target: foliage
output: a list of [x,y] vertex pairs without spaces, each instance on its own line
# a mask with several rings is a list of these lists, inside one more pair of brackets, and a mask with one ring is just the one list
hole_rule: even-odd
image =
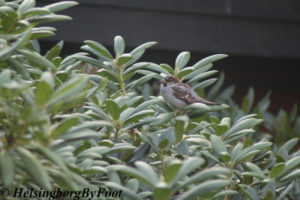
[[[60,41],[44,55],[40,54],[37,38],[46,37],[54,35],[55,28],[40,26],[44,23],[70,19],[68,16],[54,14],[56,12],[74,6],[76,2],[61,2],[40,8],[35,6],[35,0],[13,1],[6,2],[1,0],[0,53],[0,161],[1,185],[12,189],[16,187],[52,189],[58,187],[68,190],[80,190],[85,187],[94,188],[103,187],[121,190],[123,199],[274,199],[295,199],[299,196],[300,152],[293,148],[298,144],[300,119],[297,115],[296,107],[289,116],[285,111],[280,111],[277,117],[273,117],[266,109],[270,103],[267,96],[254,107],[254,90],[250,89],[240,108],[232,99],[233,87],[221,89],[224,78],[223,74],[218,78],[209,78],[218,72],[212,69],[213,63],[227,56],[223,54],[217,54],[203,59],[191,66],[187,66],[190,56],[190,52],[183,52],[178,55],[174,66],[138,61],[145,51],[156,43],[150,42],[141,45],[125,54],[125,40],[120,36],[114,37],[114,53],[96,41],[87,40],[81,48],[84,51],[63,58],[59,55],[64,43]],[[194,104],[180,112],[176,112],[165,103],[161,97],[154,96],[157,81],[150,85],[149,80],[160,80],[165,74],[172,74],[193,87],[199,94],[223,103],[219,106],[207,106],[203,104]],[[283,144],[270,142],[257,127],[261,124],[268,130],[276,133],[275,138],[279,137]],[[284,132],[288,136],[282,139]]]

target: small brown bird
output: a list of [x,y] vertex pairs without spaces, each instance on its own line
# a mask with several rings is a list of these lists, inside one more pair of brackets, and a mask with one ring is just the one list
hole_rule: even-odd
[[187,106],[193,103],[202,103],[208,105],[220,105],[220,104],[208,101],[199,97],[195,91],[188,85],[180,82],[179,79],[173,76],[169,75],[164,78],[161,82],[161,86],[160,91],[166,103],[173,107],[181,109],[183,109]]

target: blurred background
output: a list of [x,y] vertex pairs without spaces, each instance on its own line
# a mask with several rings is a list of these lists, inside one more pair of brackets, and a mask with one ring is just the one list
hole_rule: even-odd
[[[234,84],[236,88],[234,98],[237,102],[241,102],[243,96],[247,94],[249,87],[253,86],[257,100],[266,95],[268,91],[272,91],[271,98],[271,111],[276,112],[281,108],[290,109],[294,103],[300,103],[300,0],[295,0],[175,0],[76,0],[81,4],[63,12],[73,18],[72,22],[68,21],[53,24],[58,30],[56,36],[41,40],[42,51],[46,51],[60,40],[64,40],[65,44],[63,53],[67,55],[79,51],[84,40],[95,40],[112,50],[113,37],[120,34],[125,39],[128,52],[139,44],[150,41],[155,41],[159,43],[147,51],[141,60],[154,62],[158,64],[165,63],[173,66],[177,55],[183,51],[191,51],[191,65],[205,57],[213,54],[222,53],[228,54],[229,57],[216,63],[214,69],[225,72],[225,86]],[[39,0],[38,5],[43,5],[54,0]]]

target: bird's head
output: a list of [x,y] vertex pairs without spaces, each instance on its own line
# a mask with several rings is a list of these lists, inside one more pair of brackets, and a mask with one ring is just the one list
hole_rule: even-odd
[[161,83],[163,86],[172,85],[180,82],[179,79],[174,76],[169,75],[167,76],[162,80],[161,79]]

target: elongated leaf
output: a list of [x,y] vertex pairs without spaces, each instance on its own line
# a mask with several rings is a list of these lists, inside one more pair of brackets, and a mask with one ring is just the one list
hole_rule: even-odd
[[127,54],[122,54],[117,60],[117,64],[120,65],[124,65],[125,64],[133,58],[134,57],[130,54],[126,53]]
[[196,186],[184,193],[178,198],[176,199],[181,200],[188,200],[193,199],[198,196],[199,197],[203,196],[207,193],[213,191],[219,190],[227,185],[228,185],[231,183],[227,180],[212,180],[200,184]]
[[49,14],[51,12],[47,9],[45,8],[41,8],[35,7],[37,8],[31,8],[27,10],[23,13],[23,17],[25,18],[37,15]]
[[17,50],[28,59],[31,61],[41,65],[47,68],[54,70],[56,70],[56,66],[51,62],[49,61],[45,58],[38,54],[37,53],[26,50]]
[[107,166],[107,170],[111,171],[117,171],[121,173],[123,173],[135,178],[148,185],[149,186],[154,187],[154,186],[150,180],[148,180],[147,176],[146,176],[141,172],[138,170],[131,167],[130,167],[123,165],[112,165],[108,167]]
[[190,53],[186,51],[181,53],[177,56],[175,63],[175,65],[179,67],[179,69],[180,69],[184,68],[190,59]]
[[213,78],[206,80],[198,84],[197,84],[194,86],[192,88],[197,91],[205,88],[208,87],[214,83],[216,83],[214,82],[218,79],[216,78]]
[[147,116],[153,116],[154,112],[153,110],[143,110],[145,111],[141,111],[134,114],[129,117],[127,121],[126,119],[126,123],[136,122],[141,119],[145,118]]
[[51,134],[53,138],[57,138],[61,135],[67,132],[71,127],[75,125],[79,122],[78,118],[70,118],[68,119],[67,119],[61,122],[57,125],[56,126],[52,132]]
[[46,14],[48,15],[37,16],[31,17],[32,18],[28,19],[28,22],[33,23],[39,24],[42,23],[47,23],[60,21],[71,20],[72,18],[68,16],[62,15],[50,14]]
[[163,182],[159,182],[156,186],[154,190],[154,196],[156,199],[165,200],[169,199],[170,192],[170,188],[167,184]]
[[105,101],[106,107],[106,108],[109,113],[113,118],[114,119],[116,120],[120,118],[119,117],[121,113],[121,111],[117,103],[116,103],[112,100],[107,100]]
[[130,52],[132,55],[133,55],[145,50],[145,49],[149,48],[154,45],[158,43],[156,42],[149,42],[145,43],[139,46]]
[[170,73],[168,74],[174,74],[174,70],[173,69],[170,65],[163,63],[159,65],[164,69]]
[[120,191],[120,195],[122,192],[122,197],[123,195],[125,196],[129,198],[127,199],[134,200],[141,200],[143,199],[139,197],[136,193],[125,187],[116,183],[112,182],[105,181],[104,184],[105,185],[108,187],[113,188],[115,190],[116,190]]
[[16,41],[11,44],[11,45],[1,49],[0,52],[0,58],[5,59],[9,56],[19,47],[24,43],[25,43],[28,38],[29,40],[30,33],[31,35],[31,30],[29,29],[20,36],[19,37]]
[[51,86],[46,82],[45,81],[41,81],[37,84],[35,94],[35,100],[38,105],[43,105],[49,100],[51,96],[52,90]]
[[22,15],[27,11],[32,8],[35,7],[35,0],[24,0],[20,5],[18,9],[21,15]]
[[171,165],[167,167],[164,174],[164,179],[167,183],[171,183],[176,176],[180,169],[182,165],[182,162],[180,160],[176,160],[174,161],[170,164]]
[[246,163],[245,163],[247,167],[247,168],[253,172],[255,172],[262,181],[265,177],[264,174],[260,168],[256,165],[252,163],[248,162]]
[[58,88],[54,93],[51,98],[51,99],[48,104],[50,106],[52,106],[58,103],[62,103],[73,95],[76,94],[84,88],[87,84],[89,78],[87,77],[89,76],[82,76],[80,77],[76,77],[70,80]]
[[222,59],[226,57],[228,57],[228,55],[222,54],[216,54],[205,58],[201,60],[195,64],[194,65],[195,69],[197,69],[211,63]]
[[278,176],[280,177],[290,172],[291,172],[291,170],[300,165],[300,156],[296,156],[298,157],[295,157],[289,160],[285,163],[285,167],[284,168]]
[[226,145],[219,137],[215,135],[211,135],[210,138],[211,143],[213,147],[217,154],[221,154],[221,152],[227,152]]
[[285,167],[285,163],[277,163],[272,169],[270,172],[270,178],[274,178],[278,176],[284,168]]
[[125,46],[125,42],[122,36],[116,36],[114,39],[114,49],[116,56],[118,56],[124,53]]
[[156,185],[158,182],[158,177],[154,170],[153,170],[151,166],[146,163],[141,161],[137,161],[136,163],[135,161],[135,165],[139,171],[145,175],[152,184],[152,185]]
[[184,78],[185,80],[185,76],[191,73],[195,70],[194,67],[185,67],[184,69],[179,72],[177,76],[179,77],[177,78]]
[[173,180],[171,184],[173,186],[180,180],[193,171],[198,168],[205,163],[204,159],[200,158],[189,158],[184,162],[175,178]]
[[86,40],[88,41],[83,42],[87,45],[96,51],[101,55],[101,57],[107,60],[112,61],[113,59],[112,55],[110,53],[107,49],[107,48],[102,45],[101,44],[94,41]]
[[193,82],[201,80],[217,73],[219,71],[214,70],[210,70],[212,71],[205,72],[194,77],[187,82],[188,84]]
[[1,180],[4,186],[7,187],[11,186],[12,185],[15,174],[15,164],[9,152],[4,151],[6,152],[2,152],[0,156],[0,168]]
[[225,175],[229,173],[230,172],[229,169],[221,167],[211,167],[213,168],[206,169],[199,172],[198,172],[191,177],[187,179],[181,183],[179,188],[176,189],[178,189],[187,186],[191,184],[195,184],[199,182],[217,177],[221,175]]
[[51,4],[44,7],[45,8],[52,12],[56,12],[67,9],[68,8],[72,7],[78,4],[77,2],[73,1],[62,1],[60,2]]
[[224,136],[227,137],[233,134],[234,133],[235,133],[244,129],[248,129],[253,127],[257,125],[263,121],[262,119],[248,118],[249,119],[242,120],[236,123],[226,132],[225,132]]
[[24,79],[28,80],[29,78],[30,80],[30,75],[26,67],[26,66],[21,63],[15,58],[10,57],[7,61],[8,63],[12,68],[14,70],[18,73],[22,75]]
[[51,190],[52,188],[48,174],[45,168],[40,162],[32,153],[27,150],[23,148],[18,148],[18,153],[22,161],[24,167],[33,180],[41,186],[48,190]]

